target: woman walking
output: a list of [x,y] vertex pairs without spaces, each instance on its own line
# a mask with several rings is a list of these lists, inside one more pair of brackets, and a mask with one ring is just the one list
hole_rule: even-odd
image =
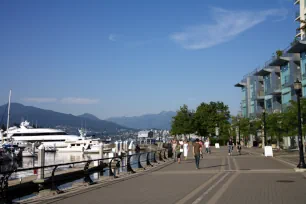
[[184,157],[186,161],[188,156],[189,146],[187,140],[185,140],[183,145]]
[[177,160],[178,164],[180,164],[181,160],[182,149],[181,146],[177,140],[176,150]]

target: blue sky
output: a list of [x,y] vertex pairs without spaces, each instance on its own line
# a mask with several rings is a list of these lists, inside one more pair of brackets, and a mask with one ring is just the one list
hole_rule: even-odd
[[291,0],[259,0],[255,1],[235,0],[224,0],[214,1],[210,0],[188,1],[179,0],[133,1],[70,1],[66,0],[42,1],[27,1],[1,0],[0,5],[0,69],[1,73],[0,104],[7,103],[9,89],[13,90],[12,101],[34,106],[72,114],[92,113],[103,119],[112,116],[131,116],[170,110],[177,110],[181,104],[185,104],[194,109],[199,103],[220,100],[228,104],[232,113],[237,113],[241,97],[240,90],[233,85],[241,80],[244,75],[262,65],[269,59],[275,50],[287,47],[293,39],[298,25],[294,20],[296,7]]

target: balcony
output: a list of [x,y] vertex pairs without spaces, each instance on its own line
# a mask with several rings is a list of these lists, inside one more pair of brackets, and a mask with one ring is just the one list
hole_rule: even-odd
[[296,11],[295,16],[295,21],[299,21],[300,19],[300,11]]
[[257,90],[256,100],[264,100],[265,94],[266,93],[262,90],[258,91]]
[[305,36],[303,36],[303,39],[300,34],[300,30],[297,30],[298,34],[299,32],[299,36],[297,36],[291,44],[291,46],[289,50],[288,49],[288,53],[301,53],[305,51],[306,51],[306,43]]
[[275,55],[274,53],[273,57],[272,55],[272,59],[269,65],[270,66],[281,66],[285,65],[292,60],[297,63],[299,63],[300,59],[300,58],[299,54],[296,54],[288,53],[288,50],[292,47],[289,47],[283,50],[277,50]]

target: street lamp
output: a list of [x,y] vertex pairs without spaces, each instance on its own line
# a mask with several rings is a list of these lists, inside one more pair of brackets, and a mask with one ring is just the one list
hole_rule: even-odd
[[305,162],[304,160],[304,156],[302,140],[302,132],[301,115],[300,98],[302,94],[301,95],[302,90],[302,86],[301,82],[297,79],[294,83],[294,89],[297,96],[298,114],[298,136],[299,154],[300,158],[299,159],[299,164],[296,166],[299,168],[306,168]]
[[263,116],[264,130],[264,145],[265,147],[267,143],[266,134],[266,112],[264,108],[263,111]]

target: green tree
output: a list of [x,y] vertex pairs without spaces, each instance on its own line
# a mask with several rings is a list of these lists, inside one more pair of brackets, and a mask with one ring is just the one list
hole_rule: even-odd
[[189,110],[187,105],[184,104],[184,105],[180,107],[180,110],[178,110],[176,115],[173,117],[171,127],[171,134],[174,135],[182,135],[182,134],[186,136],[188,134],[190,134],[194,132],[194,128],[193,126],[194,122],[193,117],[193,111],[191,111]]
[[275,141],[275,138],[277,143],[277,147],[278,149],[280,145],[281,135],[282,137],[282,132],[284,132],[283,127],[284,120],[285,118],[283,113],[272,113],[267,115],[267,133],[270,137],[271,135],[272,144],[274,139]]
[[251,132],[251,124],[249,119],[247,118],[242,117],[238,116],[234,116],[233,118],[232,116],[232,124],[234,128],[238,128],[238,135],[240,131],[240,139],[243,140],[244,140],[245,144],[248,139],[248,137]]
[[219,102],[202,103],[198,106],[194,115],[194,127],[197,133],[201,136],[211,136],[215,135],[216,128],[220,129],[219,130],[219,135],[222,137],[227,136],[227,138],[229,134],[230,124],[229,122],[230,114],[228,107],[228,106],[223,103],[224,102]]

